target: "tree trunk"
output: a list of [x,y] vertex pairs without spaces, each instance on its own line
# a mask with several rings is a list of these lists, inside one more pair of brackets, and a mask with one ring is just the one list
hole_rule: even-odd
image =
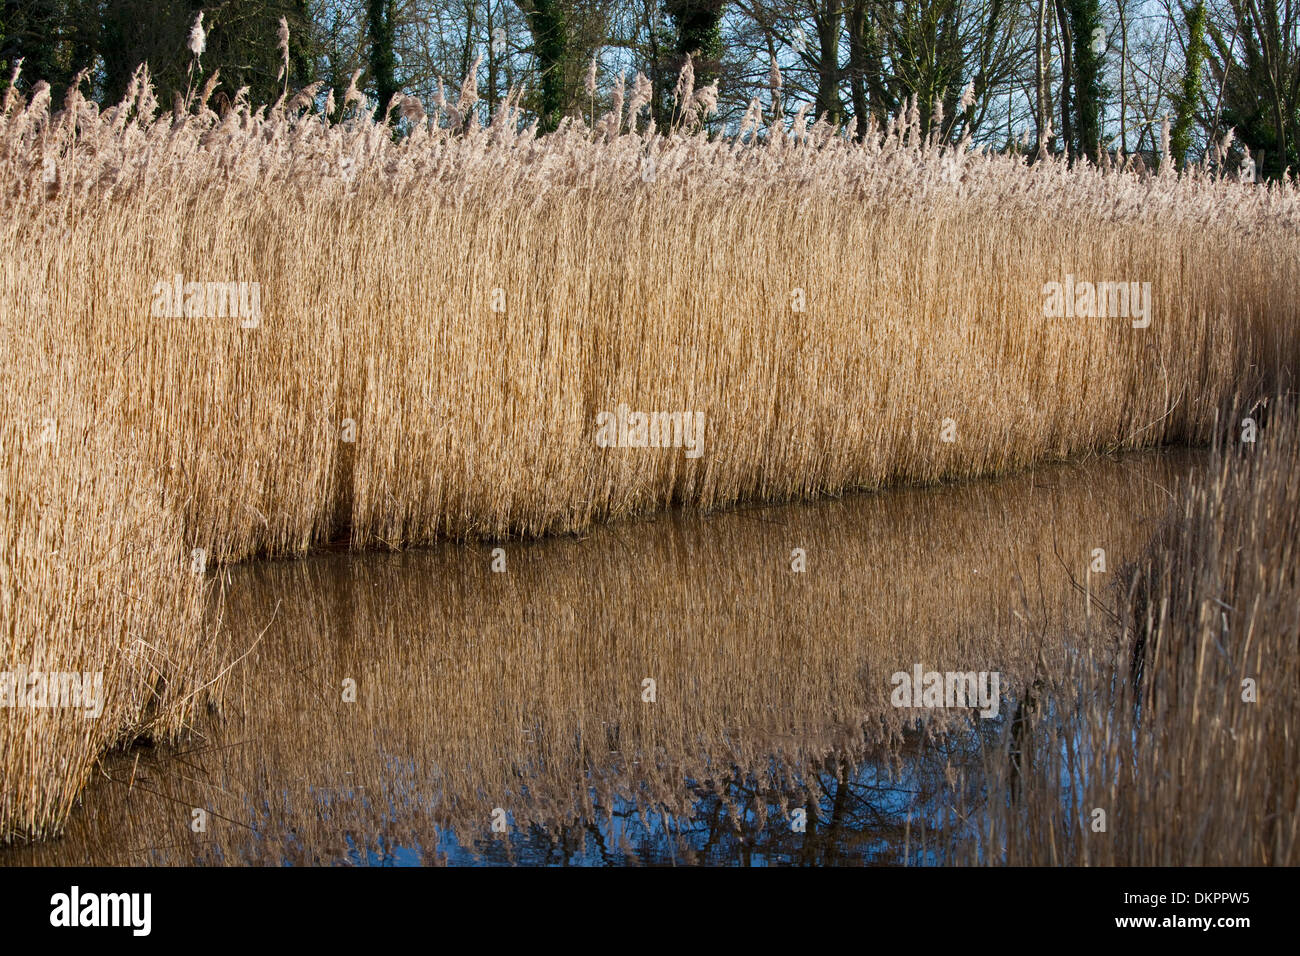
[[849,46],[849,60],[848,65],[853,115],[857,122],[857,138],[859,142],[865,137],[868,121],[868,110],[867,89],[865,76],[866,66],[865,31],[867,27],[867,0],[854,0],[846,12]]
[[830,123],[838,124],[844,121],[839,91],[839,39],[841,27],[842,6],[839,0],[824,0],[815,10],[814,21],[818,36],[818,88],[814,111],[818,117],[825,116]]
[[721,20],[724,4],[723,0],[666,0],[665,6],[677,29],[675,51],[680,59],[679,66],[691,55],[697,88],[712,83],[718,76],[722,57]]
[[1120,90],[1120,114],[1119,118],[1120,126],[1121,153],[1127,156],[1127,126],[1126,122],[1127,106],[1126,71],[1128,53],[1126,16],[1127,10],[1127,0],[1121,0],[1118,6],[1118,11],[1121,35]]
[[1094,37],[1102,32],[1099,0],[1067,0],[1070,32],[1073,40],[1074,110],[1074,139],[1077,153],[1096,161],[1101,137],[1101,104],[1103,93],[1101,81],[1102,56],[1094,47]]
[[1062,69],[1061,100],[1060,104],[1061,116],[1061,139],[1064,152],[1067,158],[1071,155],[1073,141],[1071,99],[1071,85],[1073,78],[1073,63],[1071,51],[1072,41],[1064,0],[1055,0],[1055,4],[1058,22]]
[[394,47],[393,0],[368,0],[368,11],[367,30],[370,43],[370,67],[377,94],[380,116],[386,110],[392,98],[399,91],[395,77],[396,61]]
[[534,0],[526,13],[533,36],[537,68],[540,75],[541,98],[539,108],[539,126],[542,133],[557,129],[567,107],[566,75],[570,55],[567,18],[563,0]]
[[1035,118],[1038,147],[1037,152],[1040,159],[1045,155],[1047,148],[1045,136],[1048,115],[1047,90],[1048,54],[1045,46],[1048,26],[1046,15],[1047,0],[1039,0],[1036,39],[1036,113]]

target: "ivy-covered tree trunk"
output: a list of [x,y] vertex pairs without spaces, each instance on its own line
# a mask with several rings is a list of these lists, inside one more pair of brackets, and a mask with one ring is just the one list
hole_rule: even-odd
[[1182,7],[1188,33],[1188,38],[1183,81],[1180,93],[1175,103],[1175,119],[1171,139],[1171,151],[1176,164],[1180,169],[1185,165],[1187,153],[1191,150],[1191,134],[1197,109],[1201,99],[1202,72],[1207,51],[1205,35],[1206,9],[1203,0],[1197,0],[1190,8]]
[[307,0],[292,0],[292,15],[288,19],[290,30],[290,86],[301,88],[317,79],[317,50],[315,24],[312,19]]
[[709,84],[719,76],[722,54],[721,19],[725,4],[724,0],[666,0],[665,7],[676,29],[675,49],[679,62],[684,62],[686,56],[692,56],[696,83],[697,87]]
[[386,110],[392,98],[399,91],[396,80],[395,29],[393,21],[394,7],[393,0],[368,0],[367,16],[367,30],[370,47],[369,61],[378,99],[378,107],[381,114]]
[[534,0],[525,10],[533,37],[537,68],[540,75],[541,98],[538,110],[540,131],[548,132],[557,128],[569,104],[566,80],[571,55],[565,0]]
[[1104,93],[1101,80],[1105,33],[1101,23],[1100,0],[1067,0],[1071,33],[1073,42],[1074,106],[1073,140],[1077,154],[1096,161],[1101,139],[1101,106]]

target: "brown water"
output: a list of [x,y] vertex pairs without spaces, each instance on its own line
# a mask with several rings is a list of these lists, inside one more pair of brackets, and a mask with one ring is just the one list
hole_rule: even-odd
[[[582,537],[505,544],[505,572],[493,573],[491,546],[450,545],[393,554],[320,554],[301,561],[248,564],[223,571],[222,633],[240,656],[223,713],[208,717],[193,740],[178,748],[138,748],[108,758],[58,841],[0,851],[0,864],[273,864],[934,862],[978,839],[963,820],[986,796],[980,788],[980,761],[1006,738],[1015,701],[1029,681],[1084,645],[1114,641],[1101,613],[1085,614],[1084,587],[1109,606],[1116,572],[1147,543],[1179,483],[1201,466],[1198,452],[1169,452],[1052,466],[1004,480],[616,524]],[[999,672],[998,716],[984,720],[968,709],[910,710],[891,706],[891,674],[925,669]],[[1088,574],[1094,548],[1105,549],[1106,573]],[[794,548],[806,552],[806,572],[791,571]]]

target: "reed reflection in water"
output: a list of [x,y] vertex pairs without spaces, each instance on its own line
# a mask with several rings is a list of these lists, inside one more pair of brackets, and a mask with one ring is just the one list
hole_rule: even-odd
[[[223,714],[205,720],[190,745],[174,751],[137,749],[108,759],[59,841],[0,851],[0,863],[65,864],[812,863],[937,861],[972,835],[961,822],[981,800],[980,755],[1007,742],[1016,699],[1043,669],[1057,669],[1085,643],[1115,638],[1086,613],[1082,587],[1100,595],[1151,536],[1175,489],[1203,460],[1197,452],[1166,452],[1048,467],[1010,479],[614,524],[584,536],[504,544],[505,572],[493,572],[492,546],[445,545],[402,553],[319,554],[297,561],[254,563],[222,571],[224,600],[211,625],[246,653],[233,675]],[[995,719],[968,710],[909,710],[890,705],[891,675],[918,665],[929,671],[998,671],[1002,698]],[[1096,548],[1105,549],[1106,573],[1088,573]],[[806,554],[806,572],[792,571],[796,548]],[[206,811],[206,828],[196,833],[194,809]]]

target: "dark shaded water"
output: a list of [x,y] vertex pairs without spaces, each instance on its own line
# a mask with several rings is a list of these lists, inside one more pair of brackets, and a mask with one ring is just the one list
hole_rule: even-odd
[[[1090,643],[1114,638],[1098,615],[1087,616],[1081,588],[1105,598],[1124,561],[1135,559],[1164,515],[1175,485],[1199,467],[1200,455],[1178,451],[1047,467],[1009,479],[699,516],[678,514],[603,528],[587,536],[503,545],[505,571],[494,572],[491,546],[447,545],[395,554],[320,554],[301,561],[252,564],[223,571],[224,603],[212,626],[238,658],[223,712],[206,718],[193,739],[175,748],[138,748],[107,758],[60,840],[0,851],[0,864],[372,864],[878,863],[977,862],[998,854],[979,834],[986,765],[1005,754],[1014,704],[1030,680]],[[998,715],[984,719],[970,708],[914,710],[891,705],[891,674],[924,670],[999,672]],[[1089,572],[1097,548],[1105,550],[1106,572]]]

